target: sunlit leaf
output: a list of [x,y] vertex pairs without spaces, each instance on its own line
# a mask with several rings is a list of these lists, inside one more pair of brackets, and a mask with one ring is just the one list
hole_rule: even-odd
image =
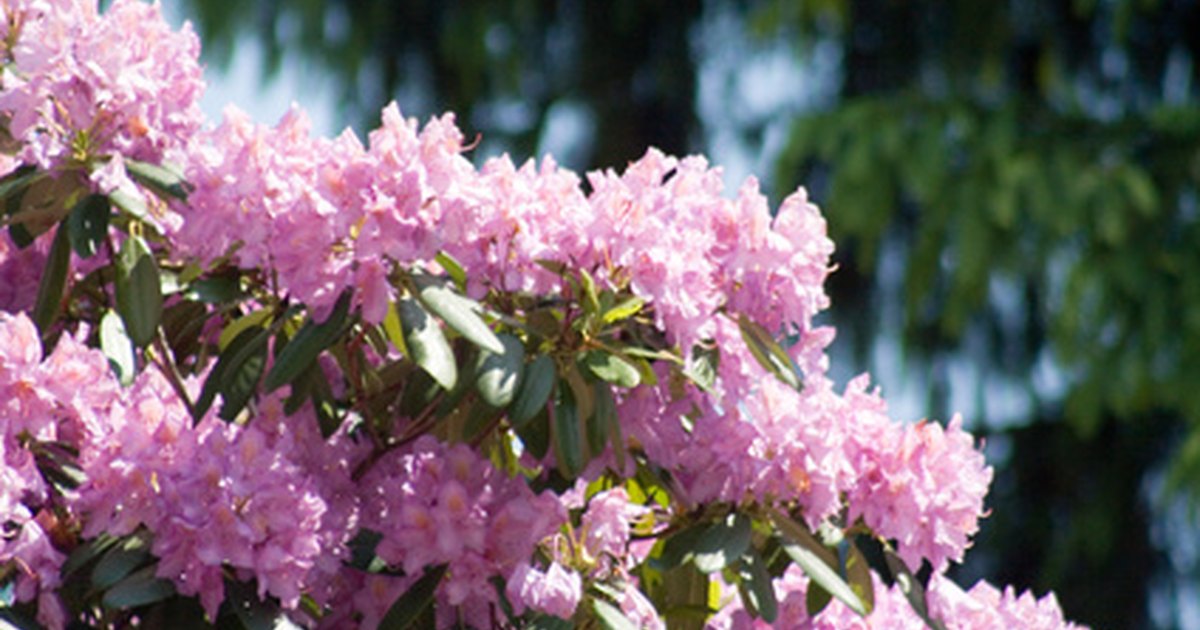
[[133,159],[125,158],[124,165],[127,173],[135,180],[155,192],[161,198],[171,197],[182,200],[186,200],[190,187],[181,173],[170,167],[157,165]]
[[502,334],[498,336],[505,349],[501,354],[482,350],[475,372],[475,385],[482,399],[494,407],[506,407],[517,397],[523,374],[525,353],[524,346],[520,339],[510,334]]
[[467,279],[466,273],[460,262],[447,252],[443,251],[439,251],[435,257],[435,260],[450,277],[453,281],[459,291],[466,291]]
[[812,581],[860,615],[867,615],[867,609],[861,599],[839,574],[837,558],[826,548],[821,545],[803,526],[777,511],[772,513],[772,519],[785,539],[782,549],[805,573]]
[[123,243],[116,260],[116,277],[114,286],[117,308],[125,324],[125,328],[131,340],[139,347],[144,347],[153,340],[161,317],[163,301],[158,266],[150,249],[141,237],[130,235]]
[[270,392],[291,382],[316,361],[318,355],[336,341],[343,332],[348,318],[351,296],[348,291],[341,294],[329,316],[319,324],[309,322],[296,333],[279,353],[263,384],[264,390]]
[[[448,390],[453,389],[458,379],[457,365],[453,352],[438,323],[415,299],[403,298],[397,304],[397,310],[403,329],[405,344],[410,353],[410,358],[429,374],[444,388]],[[504,351],[501,344],[500,351]]]
[[241,316],[224,327],[219,335],[218,346],[219,351],[224,351],[229,345],[240,333],[249,328],[254,327],[264,328],[273,321],[274,310],[270,308],[262,308]]
[[734,513],[728,515],[722,520],[707,527],[695,542],[691,552],[692,560],[701,572],[712,573],[719,571],[730,565],[743,555],[750,546],[752,528],[750,518],[740,513]]
[[773,623],[778,615],[778,605],[771,576],[767,569],[766,564],[757,550],[751,546],[742,557],[737,569],[739,593],[749,612],[769,623]]
[[851,588],[863,603],[868,615],[874,608],[875,601],[873,577],[870,568],[864,555],[857,545],[850,543],[848,547],[848,551],[845,561],[845,572],[847,580]]
[[136,373],[136,364],[133,344],[126,333],[123,321],[115,311],[109,310],[101,317],[99,329],[99,338],[101,350],[109,362],[121,384],[126,386],[132,383]]
[[787,353],[772,337],[766,330],[743,314],[739,314],[738,319],[739,328],[743,338],[752,354],[763,367],[774,374],[783,382],[796,389],[800,389],[802,385],[795,366]]
[[605,381],[627,388],[632,388],[640,384],[641,376],[636,366],[617,355],[603,350],[591,350],[584,355],[583,363],[595,376]]
[[638,630],[638,626],[634,622],[627,618],[621,610],[615,606],[603,600],[597,598],[593,600],[593,607],[596,614],[604,626],[609,630]]
[[611,324],[626,319],[635,315],[644,307],[645,300],[637,296],[631,296],[604,312],[601,319],[606,324]]
[[452,290],[436,279],[422,275],[414,276],[414,281],[417,285],[419,299],[426,308],[444,321],[446,325],[482,349],[498,354],[505,352],[504,346],[495,334],[479,315],[482,309],[477,302]]

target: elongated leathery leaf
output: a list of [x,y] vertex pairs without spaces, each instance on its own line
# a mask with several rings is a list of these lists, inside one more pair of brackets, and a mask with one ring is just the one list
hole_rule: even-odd
[[33,319],[44,339],[49,328],[57,318],[61,310],[63,294],[70,267],[70,251],[68,229],[64,224],[59,224],[46,261],[35,302],[33,313]]
[[557,378],[554,360],[549,355],[539,355],[525,367],[525,373],[519,393],[509,411],[509,417],[514,427],[519,428],[545,408],[547,402],[557,383]]
[[636,366],[617,355],[603,350],[593,350],[586,353],[583,361],[591,373],[603,380],[627,388],[636,387],[640,382],[641,376]]
[[738,324],[743,338],[752,354],[763,367],[774,374],[783,382],[796,389],[800,389],[802,384],[795,366],[787,352],[780,346],[764,328],[744,315],[739,315]]
[[499,339],[478,314],[482,309],[478,303],[454,291],[438,280],[429,276],[419,275],[414,277],[414,281],[417,285],[419,299],[426,308],[440,318],[451,328],[482,349],[498,354],[504,353],[505,348]]
[[773,582],[765,563],[758,551],[751,547],[742,557],[737,570],[739,592],[746,607],[751,614],[756,615],[769,623],[773,623],[778,615],[778,604],[773,586]]
[[120,317],[115,311],[110,310],[105,312],[100,322],[99,335],[101,350],[109,362],[122,385],[129,385],[133,380],[136,373],[136,362],[132,343],[125,330],[123,322]]
[[415,624],[433,603],[435,591],[446,573],[446,565],[427,568],[421,577],[402,595],[392,604],[378,625],[379,630],[405,630],[413,628]]
[[844,603],[852,610],[861,615],[867,615],[867,609],[863,602],[846,581],[842,579],[837,570],[837,559],[828,548],[823,547],[803,526],[780,512],[772,512],[772,520],[784,538],[783,550],[805,573],[813,582]]
[[[410,358],[429,374],[444,388],[448,390],[453,389],[458,379],[458,372],[455,357],[438,323],[421,305],[418,301],[410,298],[403,298],[397,304],[397,310],[402,327],[405,344],[410,353]],[[498,351],[503,352],[502,344]]]
[[85,197],[73,207],[67,221],[68,229],[72,248],[81,257],[86,258],[95,254],[102,246],[107,236],[110,220],[112,213],[110,202],[105,195],[93,194]]
[[482,399],[494,407],[507,407],[516,397],[523,377],[525,352],[523,343],[516,336],[502,333],[499,338],[505,349],[503,353],[493,353],[489,351],[482,351],[475,371],[475,383]]
[[637,625],[626,617],[620,609],[613,605],[600,599],[593,599],[593,606],[595,613],[605,627],[609,630],[638,630]]
[[733,513],[721,521],[710,526],[696,541],[692,553],[693,561],[698,569],[705,573],[712,573],[723,569],[737,560],[749,547],[751,539],[751,520],[743,514]]
[[146,347],[153,339],[161,316],[163,303],[158,266],[146,242],[139,236],[129,236],[123,244],[117,256],[115,288],[117,309],[123,320],[130,339],[139,347]]
[[116,609],[127,609],[142,606],[163,600],[175,594],[175,588],[171,581],[156,577],[156,566],[148,566],[130,575],[105,592],[102,601],[106,607]]
[[291,382],[313,364],[319,354],[337,340],[343,330],[347,320],[351,298],[350,292],[344,292],[338,299],[330,316],[320,324],[309,323],[299,330],[278,355],[264,382],[264,389],[269,392]]

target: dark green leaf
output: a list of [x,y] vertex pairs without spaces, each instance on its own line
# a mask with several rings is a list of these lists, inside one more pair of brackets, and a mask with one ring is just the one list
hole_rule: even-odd
[[120,539],[105,533],[101,533],[94,539],[80,545],[73,550],[63,564],[60,570],[61,577],[68,578],[120,542]]
[[320,324],[306,323],[279,353],[263,384],[265,392],[270,392],[291,382],[315,362],[318,355],[337,340],[344,330],[349,312],[351,294],[347,291],[340,296],[328,318]]
[[33,320],[44,338],[62,309],[62,299],[70,269],[70,252],[68,228],[61,223],[57,230],[47,258],[39,286],[33,311]]
[[0,179],[0,203],[4,204],[6,213],[11,214],[19,208],[19,203],[10,206],[9,202],[15,199],[18,201],[30,184],[48,175],[48,171],[41,171],[32,166],[22,165]]
[[482,351],[476,368],[475,383],[482,399],[494,407],[506,407],[514,401],[519,390],[524,369],[525,350],[522,341],[511,334],[502,334],[497,336],[505,348],[504,352],[499,354],[488,351]]
[[786,540],[782,546],[785,553],[795,561],[812,581],[812,583],[819,586],[844,603],[852,610],[864,617],[867,612],[866,606],[850,586],[840,576],[837,569],[838,563],[828,548],[824,547],[802,526],[779,512],[774,512],[771,517]]
[[169,167],[156,165],[141,161],[125,158],[124,165],[127,173],[135,180],[154,191],[161,198],[172,197],[185,201],[191,188],[184,178],[182,174]]
[[403,329],[405,344],[411,354],[410,358],[429,374],[444,388],[448,390],[453,389],[458,379],[457,364],[452,350],[436,320],[415,299],[403,298],[397,303],[397,310]]
[[229,365],[221,374],[220,392],[223,402],[218,416],[225,421],[233,421],[255,394],[266,365],[269,332],[259,329],[253,329],[246,332],[257,336],[231,356]]
[[514,427],[519,428],[545,408],[547,402],[557,383],[557,376],[553,359],[547,355],[539,355],[526,367],[520,390],[514,402],[509,410],[509,417]]
[[594,410],[592,415],[585,420],[586,437],[588,449],[593,457],[600,455],[607,448],[611,434],[618,422],[615,400],[610,385],[603,382],[594,382],[593,386]]
[[633,621],[629,620],[619,608],[601,599],[593,599],[593,607],[597,616],[605,627],[611,630],[638,630],[637,625]]
[[742,557],[737,569],[739,593],[749,612],[769,623],[774,623],[778,615],[778,604],[774,590],[772,579],[764,561],[758,551],[751,546]]
[[[248,328],[238,335],[220,355],[205,381],[195,405],[194,411],[195,415],[194,420],[198,422],[208,410],[218,393],[223,393],[227,381],[238,372],[242,370],[245,362],[256,356],[265,357],[266,349],[270,336],[269,331],[259,328]],[[228,406],[228,400],[224,403]]]
[[554,407],[554,416],[551,428],[552,445],[559,471],[566,479],[573,479],[580,473],[586,463],[579,410],[569,388],[560,386],[559,397]]
[[909,602],[915,613],[933,630],[946,630],[945,624],[929,615],[925,589],[922,583],[909,569],[904,561],[892,549],[885,547],[884,552],[886,564],[893,574],[896,584]]
[[814,617],[825,609],[832,600],[832,596],[829,591],[816,582],[810,582],[805,595],[806,612],[810,617]]
[[866,559],[861,550],[851,542],[848,546],[845,568],[845,575],[850,586],[863,603],[868,615],[873,610],[875,601],[874,592],[874,585],[871,571]]
[[780,346],[764,328],[741,313],[738,317],[738,323],[743,338],[752,354],[763,367],[774,374],[783,382],[796,389],[800,389],[802,385],[795,366],[787,352]]
[[421,577],[401,596],[394,602],[379,623],[378,630],[406,630],[413,627],[415,622],[433,604],[435,591],[446,572],[446,565],[440,565],[436,567],[427,568]]
[[117,583],[134,571],[152,559],[148,545],[144,539],[136,535],[127,538],[107,551],[94,568],[91,575],[92,584],[98,589],[105,589]]
[[530,419],[517,428],[517,432],[525,449],[537,460],[543,460],[550,448],[550,427],[549,412],[547,407],[543,407]]
[[225,605],[231,608],[245,630],[274,630],[293,626],[287,623],[286,616],[278,604],[269,599],[265,601],[259,598],[254,583],[250,582],[237,582],[227,579],[225,583]]
[[140,236],[130,236],[123,243],[117,258],[115,288],[117,309],[125,324],[126,332],[137,347],[145,347],[153,340],[161,317],[163,301],[158,267],[153,255],[145,241]]
[[569,621],[552,615],[545,614],[541,614],[528,622],[523,628],[523,630],[573,630],[576,626]]
[[503,344],[478,314],[482,309],[476,301],[459,294],[447,287],[440,281],[429,276],[419,275],[413,278],[418,287],[418,297],[425,307],[440,318],[451,328],[482,349],[498,354],[505,352]]
[[105,592],[102,601],[105,606],[112,609],[127,609],[142,606],[163,600],[175,594],[175,589],[172,582],[155,576],[156,566],[148,566],[129,576]]
[[595,376],[605,381],[627,388],[636,387],[640,382],[640,374],[636,366],[617,355],[603,350],[593,350],[586,353],[584,357],[584,363]]
[[103,245],[107,237],[109,224],[112,212],[108,198],[104,195],[92,194],[85,197],[73,207],[67,221],[72,249],[82,258],[87,258],[95,254]]
[[698,542],[704,535],[710,526],[706,523],[699,523],[688,527],[672,535],[665,540],[659,560],[663,571],[668,570],[689,562],[693,559],[696,546]]
[[218,338],[218,351],[224,351],[236,336],[245,330],[252,327],[266,327],[273,321],[274,309],[268,307],[250,312],[235,319],[223,328]]
[[108,310],[100,320],[99,337],[101,349],[122,385],[127,385],[131,384],[136,374],[136,364],[133,344],[126,333],[123,322],[118,314],[114,311]]
[[237,301],[241,294],[240,281],[236,275],[218,275],[193,281],[184,295],[186,299],[191,299],[210,304],[222,304]]
[[750,518],[740,513],[734,513],[726,516],[723,520],[708,527],[696,541],[692,551],[692,560],[701,572],[710,573],[720,571],[734,562],[744,554],[750,545],[752,528]]

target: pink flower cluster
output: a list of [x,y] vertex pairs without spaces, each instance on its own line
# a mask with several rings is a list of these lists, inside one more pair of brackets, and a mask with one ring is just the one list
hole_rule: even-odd
[[157,162],[188,139],[197,130],[203,118],[197,103],[204,87],[199,59],[199,40],[188,28],[176,33],[162,18],[160,7],[135,0],[117,0],[101,15],[94,0],[15,0],[3,4],[0,26],[1,56],[8,62],[0,79],[0,110],[11,114],[7,132],[22,144],[21,161],[52,171],[72,159],[116,156]]
[[448,564],[447,574],[439,595],[443,612],[458,610],[466,621],[485,628],[490,614],[489,606],[495,604],[495,591],[487,581],[494,576],[508,576],[519,567],[526,566],[538,542],[557,531],[566,518],[564,509],[553,493],[534,494],[522,479],[509,477],[465,445],[445,446],[430,437],[422,437],[415,442],[410,451],[378,463],[362,481],[364,491],[362,525],[383,534],[375,553],[383,560],[411,575],[419,575],[424,568]]
[[[874,608],[866,618],[860,616],[835,598],[818,615],[810,616],[807,611],[806,596],[809,580],[798,567],[792,566],[774,584],[780,614],[773,625],[752,617],[742,609],[739,598],[733,590],[731,605],[709,621],[708,627],[713,629],[744,630],[765,629],[773,627],[800,630],[923,630],[928,627],[913,609],[898,585],[887,586],[874,575]],[[934,574],[926,596],[931,617],[943,621],[948,630],[1082,630],[1082,626],[1064,620],[1061,610],[1052,593],[1038,600],[1028,591],[1018,596],[1010,586],[1002,592],[983,580],[966,592],[941,574]]]

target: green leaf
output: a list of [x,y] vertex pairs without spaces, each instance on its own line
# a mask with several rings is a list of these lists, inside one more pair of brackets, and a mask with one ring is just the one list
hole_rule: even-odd
[[703,536],[709,527],[708,523],[699,523],[690,526],[673,534],[665,540],[659,560],[663,570],[668,570],[692,561],[697,543]]
[[509,418],[514,427],[518,429],[544,409],[549,398],[557,384],[557,377],[554,360],[549,356],[543,354],[536,357],[530,364],[526,366],[519,393],[508,412]]
[[132,192],[126,190],[118,189],[111,192],[108,196],[112,204],[134,219],[154,225],[157,225],[150,217],[144,200]]
[[585,313],[592,315],[598,314],[601,308],[596,285],[593,276],[584,268],[579,270],[582,291],[583,295],[581,297]]
[[838,563],[836,558],[828,548],[824,547],[802,526],[781,513],[772,512],[772,519],[785,539],[782,549],[806,574],[813,582],[844,603],[852,610],[864,617],[867,613],[867,608],[852,588],[842,579],[837,570]]
[[7,207],[11,200],[19,200],[20,197],[31,184],[49,174],[48,172],[39,170],[35,167],[27,165],[22,165],[0,179],[0,203],[4,203],[7,213],[11,214],[20,206],[15,204],[12,208]]
[[440,251],[435,255],[435,260],[450,277],[459,291],[466,291],[467,279],[466,273],[460,262],[445,251]]
[[848,552],[845,565],[845,572],[847,580],[851,588],[863,603],[868,615],[873,610],[875,601],[873,580],[870,568],[864,555],[857,545],[850,543],[848,547]]
[[933,630],[946,630],[946,626],[939,620],[934,618],[929,615],[925,589],[921,582],[909,569],[904,561],[890,548],[885,545],[884,554],[886,564],[894,576],[896,584],[909,602],[915,613]]
[[124,163],[126,171],[133,179],[154,191],[160,198],[173,197],[180,200],[186,200],[191,187],[180,172],[168,167],[156,165],[142,161],[125,158]]
[[79,201],[72,209],[67,221],[69,235],[72,249],[82,258],[87,258],[99,251],[105,242],[112,213],[110,202],[106,196],[92,193]]
[[68,578],[101,555],[105,553],[121,540],[106,533],[101,533],[97,537],[78,546],[72,551],[60,569],[60,577]]
[[584,365],[598,378],[625,388],[632,388],[640,384],[641,377],[637,367],[626,360],[615,354],[602,350],[591,350],[584,355]]
[[644,307],[645,300],[637,296],[631,296],[604,312],[601,319],[604,324],[611,324],[626,319],[635,315]]
[[751,320],[743,314],[739,314],[738,323],[743,338],[752,354],[763,367],[774,374],[783,382],[796,389],[801,389],[802,385],[795,366],[787,352],[782,348],[763,327]]
[[44,338],[61,311],[63,296],[70,269],[70,252],[68,228],[61,223],[57,230],[46,261],[35,302],[33,312],[33,320]]
[[251,327],[264,328],[272,322],[274,317],[274,309],[268,307],[253,311],[238,318],[231,322],[222,329],[218,341],[218,351],[224,351],[238,334]]
[[157,263],[146,242],[139,236],[129,236],[122,245],[117,258],[115,288],[117,310],[123,319],[127,333],[137,347],[144,347],[152,341],[161,317],[163,301]]
[[740,513],[733,513],[728,515],[721,521],[708,526],[696,541],[692,550],[692,559],[698,570],[705,573],[713,573],[719,571],[732,564],[743,555],[750,546],[752,529],[750,518]]
[[594,409],[591,416],[585,420],[585,434],[589,451],[593,457],[600,455],[607,447],[613,430],[618,423],[615,400],[610,385],[603,382],[593,382],[593,388]]
[[760,618],[769,623],[774,623],[778,615],[778,604],[774,590],[771,576],[767,569],[766,564],[757,550],[751,546],[742,557],[737,570],[739,592],[746,607],[751,614]]
[[336,341],[343,332],[347,321],[352,294],[347,290],[340,295],[329,317],[320,324],[308,323],[295,334],[288,343],[279,353],[263,384],[264,390],[270,392],[286,384],[290,383],[315,362],[318,355]]
[[520,387],[524,369],[525,348],[520,339],[510,334],[502,334],[498,336],[505,349],[503,353],[493,353],[489,351],[482,351],[475,371],[475,385],[482,399],[491,406],[500,408],[507,407],[516,397]]
[[451,328],[482,349],[499,354],[504,352],[505,348],[495,334],[479,315],[482,308],[476,301],[459,294],[447,287],[441,282],[429,276],[423,275],[415,275],[414,280],[418,288],[418,297],[425,307],[440,318]]
[[156,566],[148,566],[129,576],[105,592],[102,601],[104,606],[113,609],[127,609],[142,606],[163,600],[175,594],[175,589],[172,582],[155,576]]
[[382,323],[382,327],[386,336],[396,350],[406,356],[411,355],[404,339],[404,335],[397,308],[395,303],[389,303],[387,313]]
[[[265,359],[266,348],[270,337],[269,331],[259,328],[248,328],[240,333],[220,355],[205,381],[194,408],[194,420],[198,422],[209,409],[218,393],[224,393],[227,381],[234,375],[243,369],[244,364],[253,357],[261,355]],[[229,405],[228,398],[224,404]]]
[[296,627],[288,622],[287,618],[277,603],[269,599],[265,601],[259,598],[253,583],[237,582],[227,578],[225,582],[225,604],[231,608],[245,630],[272,630]]
[[805,598],[806,612],[810,617],[814,617],[826,608],[833,598],[829,591],[816,582],[811,582],[806,591]]
[[715,347],[707,348],[698,345],[693,347],[691,356],[682,373],[700,388],[705,391],[710,391],[715,383],[718,374],[717,370],[719,365],[720,355],[719,349]]
[[110,365],[122,385],[127,386],[131,384],[136,374],[136,363],[133,345],[125,330],[123,322],[118,314],[112,310],[107,310],[101,319],[99,329],[99,338],[101,351],[109,361]]
[[559,397],[554,407],[554,416],[551,428],[551,442],[560,473],[567,479],[574,479],[582,470],[586,463],[579,410],[569,387],[559,387]]
[[525,449],[537,460],[542,460],[550,449],[550,422],[548,409],[544,407],[530,419],[517,428],[517,433]]
[[523,628],[523,630],[574,630],[575,625],[569,621],[549,614],[540,614],[528,622]]
[[218,417],[226,421],[233,421],[258,390],[258,385],[266,366],[269,332],[259,329],[252,329],[242,333],[255,335],[251,341],[234,352],[226,369],[222,371],[220,389],[223,403]]
[[413,627],[416,621],[433,605],[435,592],[446,572],[446,565],[427,568],[419,579],[401,596],[392,604],[378,625],[378,630],[406,630]]
[[[458,376],[456,360],[452,350],[436,320],[424,309],[418,301],[410,298],[403,298],[396,304],[403,331],[405,343],[410,352],[410,358],[429,374],[446,390],[452,390],[457,382]],[[501,344],[500,351],[504,350]]]
[[611,630],[638,630],[637,626],[634,622],[627,618],[621,610],[615,606],[601,599],[593,599],[593,607],[597,616],[605,627]]
[[91,576],[92,583],[96,589],[105,589],[117,583],[152,559],[147,542],[139,536],[135,535],[127,538],[117,545],[109,549],[93,569]]

